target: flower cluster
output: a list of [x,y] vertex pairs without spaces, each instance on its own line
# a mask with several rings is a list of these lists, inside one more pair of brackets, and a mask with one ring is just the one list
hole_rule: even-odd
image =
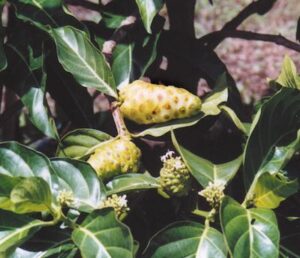
[[225,186],[224,182],[218,181],[214,181],[216,182],[209,182],[208,186],[206,188],[199,192],[199,195],[204,197],[210,205],[210,206],[214,208],[218,208],[224,196],[224,192]]
[[116,214],[118,218],[120,218],[126,215],[129,210],[130,210],[127,204],[127,197],[126,195],[118,196],[117,194],[113,194],[113,195],[109,197],[105,200],[99,205],[99,208],[105,208],[110,207],[114,208]]
[[190,190],[191,180],[190,174],[188,169],[180,156],[174,157],[175,153],[172,151],[168,151],[165,155],[160,158],[163,163],[163,167],[160,171],[160,179],[159,179],[161,187],[161,191],[169,196],[182,196],[187,195],[189,190]]
[[60,191],[59,192],[57,198],[58,203],[59,203],[63,206],[70,206],[74,204],[74,196],[72,192],[70,191],[68,191],[64,189]]

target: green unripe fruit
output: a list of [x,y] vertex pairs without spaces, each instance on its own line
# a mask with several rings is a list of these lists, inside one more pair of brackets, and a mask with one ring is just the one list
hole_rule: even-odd
[[91,155],[87,162],[94,168],[98,175],[101,179],[106,180],[110,179],[115,176],[127,173],[134,173],[138,172],[139,167],[140,163],[141,152],[139,148],[132,142],[128,138],[124,137],[122,138],[113,140],[105,143],[95,150],[94,154]]
[[199,112],[201,108],[201,102],[200,98],[184,89],[170,86],[157,85],[138,80],[120,89],[120,98],[121,104],[120,108],[123,116],[139,124],[148,124],[165,122],[174,119],[189,117]]
[[159,180],[161,188],[160,187],[159,192],[167,195],[168,197],[173,196],[186,196],[190,190],[191,186],[191,178],[190,173],[188,169],[180,157],[173,157],[173,152],[169,152],[162,158],[163,162],[163,166],[160,171],[160,175]]

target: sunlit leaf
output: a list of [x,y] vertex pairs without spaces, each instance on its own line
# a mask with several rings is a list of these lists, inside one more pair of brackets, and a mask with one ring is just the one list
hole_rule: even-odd
[[114,211],[111,209],[101,209],[103,210],[98,210],[88,215],[84,222],[75,229],[72,234],[72,238],[74,242],[80,250],[81,254],[83,258],[95,257],[108,258],[114,257],[131,258],[133,257],[133,240],[129,230],[125,225],[121,223],[116,219]]
[[299,189],[299,184],[297,179],[289,180],[284,176],[280,173],[273,174],[269,173],[264,173],[259,177],[257,182],[253,191],[254,197],[254,205],[257,207],[273,209],[278,207],[281,202],[293,194],[295,194]]
[[232,257],[236,258],[255,257],[273,258],[279,256],[279,232],[276,217],[272,210],[258,208],[246,209],[234,200],[229,197],[225,197],[222,202],[220,209],[220,217],[223,231]]
[[190,221],[185,221],[181,222],[176,222],[159,231],[150,241],[143,257],[148,258],[170,257],[175,258],[189,257],[214,258],[225,258],[227,254],[226,246],[222,234],[214,228]]
[[101,201],[106,198],[105,187],[97,176],[95,172],[90,165],[84,162],[75,160],[67,159],[56,158],[51,160],[52,165],[55,171],[57,178],[57,184],[58,184],[55,188],[54,194],[58,196],[60,191],[71,192],[74,198],[74,200],[71,206],[81,211],[90,212],[98,207]]
[[91,42],[84,32],[69,26],[66,26],[51,30],[51,34],[55,42],[57,49],[58,58],[65,70],[71,73],[74,77],[82,86],[87,87],[94,88],[117,99],[117,94],[115,90],[115,82],[112,73],[108,64],[107,64],[103,55]]
[[108,195],[133,191],[151,189],[159,188],[160,186],[158,180],[150,175],[144,174],[127,174],[125,175],[117,176],[107,183],[106,186],[108,193]]
[[161,0],[136,0],[143,23],[145,28],[148,33],[151,33],[151,25],[153,20],[155,16],[163,6],[163,1]]
[[20,245],[29,238],[43,226],[47,224],[47,223],[39,220],[33,219],[29,217],[22,215],[15,214],[7,211],[0,210],[0,253],[3,257],[7,257],[8,253],[14,248]]

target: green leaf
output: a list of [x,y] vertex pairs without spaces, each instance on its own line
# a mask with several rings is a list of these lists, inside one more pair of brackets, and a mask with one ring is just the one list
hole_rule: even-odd
[[33,5],[41,9],[46,8],[53,8],[60,7],[62,5],[62,1],[60,0],[50,0],[52,1],[46,0],[19,0],[19,2],[26,4]]
[[97,176],[95,172],[90,165],[84,162],[75,160],[67,159],[61,159],[57,158],[51,160],[52,165],[55,171],[57,178],[57,184],[53,190],[54,193],[57,197],[60,191],[68,191],[72,193],[74,198],[74,202],[71,206],[81,211],[90,212],[98,207],[102,200],[106,198],[105,187]]
[[275,82],[276,82],[282,86],[284,87],[293,88],[300,90],[300,77],[297,73],[296,67],[293,61],[290,57],[286,55],[282,66],[281,72],[279,76]]
[[52,138],[57,139],[57,133],[54,121],[50,116],[45,98],[45,91],[47,75],[43,70],[43,61],[44,57],[42,53],[39,57],[39,67],[30,63],[26,59],[25,54],[32,55],[34,53],[29,53],[30,49],[29,47],[25,52],[15,46],[9,43],[10,50],[8,58],[9,82],[7,83],[14,85],[13,89],[18,95],[21,99],[22,102],[28,110],[28,115],[30,120],[36,128],[46,135]]
[[87,129],[83,128],[81,129],[77,129],[68,133],[62,138],[57,150],[57,156],[62,157],[66,157],[78,159],[84,156],[92,153],[94,149],[102,143],[106,141],[111,139],[111,136],[103,132],[93,129]]
[[151,189],[155,189],[160,187],[160,185],[156,178],[155,178],[150,175],[146,174],[135,174],[131,173],[133,174],[128,174],[115,177],[115,178],[106,184],[107,194],[109,195],[127,192],[141,190]]
[[240,120],[234,111],[230,108],[224,105],[219,107],[221,108],[220,109],[225,112],[226,116],[227,114],[228,116],[239,130],[241,130],[244,134],[248,135],[248,130],[245,126]]
[[116,219],[114,211],[111,209],[101,209],[93,212],[84,220],[82,224],[75,229],[72,234],[72,238],[75,244],[79,247],[81,254],[83,258],[95,257],[108,258],[114,257],[131,258],[133,257],[133,240],[129,230],[125,225],[121,223]]
[[50,187],[52,184],[51,174],[54,173],[49,160],[47,157],[40,153],[16,142],[6,142],[4,143],[0,143],[0,174],[8,175],[15,177],[39,177],[45,180]]
[[269,171],[270,173],[270,167],[275,165],[276,169],[280,169],[287,163],[299,146],[298,140],[294,141],[297,131],[300,127],[300,93],[297,89],[283,88],[275,95],[262,105],[262,106],[256,115],[251,128],[249,137],[246,146],[244,154],[244,179],[246,188],[248,189],[252,182],[252,187],[255,185],[254,178],[258,178],[262,173]]
[[230,197],[225,197],[222,202],[220,209],[220,218],[223,231],[232,257],[236,258],[255,257],[274,258],[279,256],[279,232],[276,217],[272,210],[258,208],[246,209]]
[[154,18],[159,11],[162,7],[163,5],[163,1],[161,0],[136,0],[141,17],[142,20],[145,28],[148,33],[151,33],[151,25]]
[[219,258],[226,258],[227,252],[225,243],[222,234],[214,228],[208,226],[206,227],[199,223],[188,221],[183,221],[181,222],[176,222],[159,231],[151,240],[145,252],[143,257],[148,258],[158,258],[165,257],[180,258],[184,257]]
[[104,23],[106,28],[115,29],[119,28],[121,25],[122,21],[123,21],[128,17],[121,15],[117,15],[113,13],[105,12],[101,12],[101,16],[102,16],[101,22],[103,22]]
[[267,172],[263,174],[259,177],[257,182],[253,191],[254,197],[254,205],[257,207],[273,209],[278,207],[281,202],[298,191],[299,187],[298,179],[293,180],[289,180],[284,176],[280,173],[272,174]]
[[57,29],[52,29],[50,33],[54,40],[56,45],[58,58],[65,70],[71,73],[74,77],[82,86],[94,88],[102,92],[115,98],[117,98],[117,94],[115,90],[115,82],[112,73],[108,64],[107,64],[103,55],[91,42],[84,32],[69,26],[65,26]]
[[144,34],[140,36],[143,40],[142,42],[135,42],[133,53],[133,62],[134,78],[139,78],[145,75],[148,69],[156,59],[157,55],[157,50],[158,44],[160,37],[161,33],[157,33],[157,34],[144,36]]
[[49,186],[46,181],[41,178],[37,177],[30,177],[24,179],[17,184],[12,190],[10,194],[10,198],[15,207],[14,212],[19,213],[39,212],[44,211],[48,211],[50,210],[52,195]]
[[51,248],[46,251],[35,252],[29,251],[19,248],[16,249],[13,253],[8,256],[8,258],[44,258],[48,257],[65,258],[70,258],[75,256],[75,253],[72,257],[71,255],[74,251],[73,250],[77,251],[76,250],[76,248],[74,244],[65,244],[57,247]]
[[0,208],[2,209],[14,211],[14,205],[11,201],[10,196],[12,190],[18,183],[22,181],[22,178],[20,177],[12,177],[7,175],[1,174],[0,175],[0,183],[1,181],[0,188]]
[[135,137],[142,137],[146,135],[150,135],[156,137],[161,136],[173,130],[186,127],[192,126],[198,123],[200,120],[209,115],[218,115],[221,111],[218,106],[225,101],[227,101],[228,93],[227,88],[210,95],[207,99],[206,98],[203,102],[201,110],[201,113],[191,117],[182,119],[178,119],[158,124],[151,127],[137,134],[133,135]]
[[15,214],[11,212],[0,210],[0,255],[7,257],[8,252],[11,252],[12,249],[20,245],[28,239],[43,226],[48,223],[38,220],[22,215]]
[[113,52],[112,61],[112,72],[118,88],[128,84],[130,80],[130,78],[132,71],[132,45],[126,45],[118,44],[114,50]]
[[214,164],[208,160],[207,160],[196,155],[186,149],[180,145],[177,141],[174,133],[172,132],[171,137],[172,135],[172,141],[176,149],[180,154],[190,171],[197,181],[205,188],[210,182],[214,183],[215,182],[221,182],[227,184],[234,176],[237,172],[241,165],[242,161],[242,155],[235,159],[226,163],[218,164]]
[[205,99],[202,105],[201,110],[204,114],[209,115],[217,115],[221,113],[221,110],[219,106],[222,103],[227,101],[228,97],[228,89],[226,88],[219,91],[214,92]]

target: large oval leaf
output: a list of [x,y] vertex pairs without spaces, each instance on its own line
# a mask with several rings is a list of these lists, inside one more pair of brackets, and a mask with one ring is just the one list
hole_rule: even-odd
[[81,254],[83,258],[97,257],[106,258],[118,257],[127,258],[133,258],[133,240],[129,230],[125,225],[121,223],[116,219],[114,211],[111,209],[101,209],[93,212],[84,220],[82,224],[75,229],[72,234],[72,238],[75,244],[79,247]]
[[151,189],[159,188],[160,186],[158,180],[150,175],[144,174],[135,174],[131,173],[133,174],[127,174],[115,177],[115,178],[106,184],[107,194],[109,195],[133,191]]
[[12,190],[10,194],[10,199],[14,206],[14,212],[19,213],[39,212],[44,211],[50,211],[51,207],[52,197],[51,192],[49,186],[46,181],[41,178],[37,177],[29,177],[31,178],[26,178],[20,181]]
[[40,177],[46,181],[51,188],[52,184],[51,175],[53,172],[49,159],[41,153],[29,148],[22,145],[16,142],[8,142],[0,144],[0,173],[3,174],[16,177]]
[[103,132],[93,129],[86,129],[78,129],[68,133],[62,138],[57,151],[57,156],[62,157],[66,157],[78,159],[93,152],[94,147],[97,146],[103,142],[111,139],[111,136]]
[[14,248],[20,245],[29,238],[43,226],[47,224],[47,222],[45,222],[27,217],[23,215],[13,214],[15,213],[0,210],[0,255],[4,255],[1,257],[8,257],[8,253]]
[[222,202],[220,209],[220,215],[221,223],[230,251],[232,257],[237,258],[253,257],[258,258],[262,257],[267,258],[276,258],[279,254],[279,232],[276,217],[272,210],[264,209],[260,208],[246,209],[229,197],[225,197]]
[[57,177],[57,184],[54,188],[54,193],[56,196],[62,191],[68,191],[72,193],[74,198],[74,201],[71,206],[81,211],[90,212],[98,207],[102,200],[106,198],[105,187],[97,176],[95,172],[89,164],[80,161],[68,159],[61,159],[57,158],[52,160],[51,161]]
[[226,258],[227,250],[222,234],[215,229],[208,226],[203,226],[202,224],[190,221],[183,221],[174,223],[168,226],[159,232],[151,239],[143,257],[148,258],[158,258],[165,257],[180,258],[185,257],[208,258]]
[[194,154],[180,145],[177,141],[174,133],[172,132],[171,137],[172,135],[172,141],[176,149],[180,154],[190,171],[197,181],[205,188],[210,182],[214,183],[215,182],[220,182],[224,183],[224,185],[228,183],[234,176],[237,172],[241,165],[242,161],[242,155],[235,159],[226,163],[219,164],[215,164],[210,161],[200,157]]
[[115,90],[115,82],[110,68],[101,52],[93,45],[84,32],[69,26],[59,28],[51,30],[51,34],[55,42],[57,49],[58,58],[65,70],[71,73],[74,77],[82,86],[94,88],[102,92],[115,98],[117,98],[117,94]]
[[161,0],[136,0],[143,23],[147,32],[150,33],[151,33],[151,27],[152,21],[155,16],[162,7],[163,5],[163,1]]
[[[259,176],[266,171],[264,168],[274,157],[275,148],[286,146],[290,144],[291,140],[287,141],[286,137],[294,134],[295,136],[300,127],[300,90],[288,88],[284,88],[280,91],[265,103],[264,103],[254,119],[244,154],[244,179],[247,190],[249,188],[255,176]],[[289,149],[289,155],[282,156],[281,162],[281,166],[284,166],[298,147]]]

